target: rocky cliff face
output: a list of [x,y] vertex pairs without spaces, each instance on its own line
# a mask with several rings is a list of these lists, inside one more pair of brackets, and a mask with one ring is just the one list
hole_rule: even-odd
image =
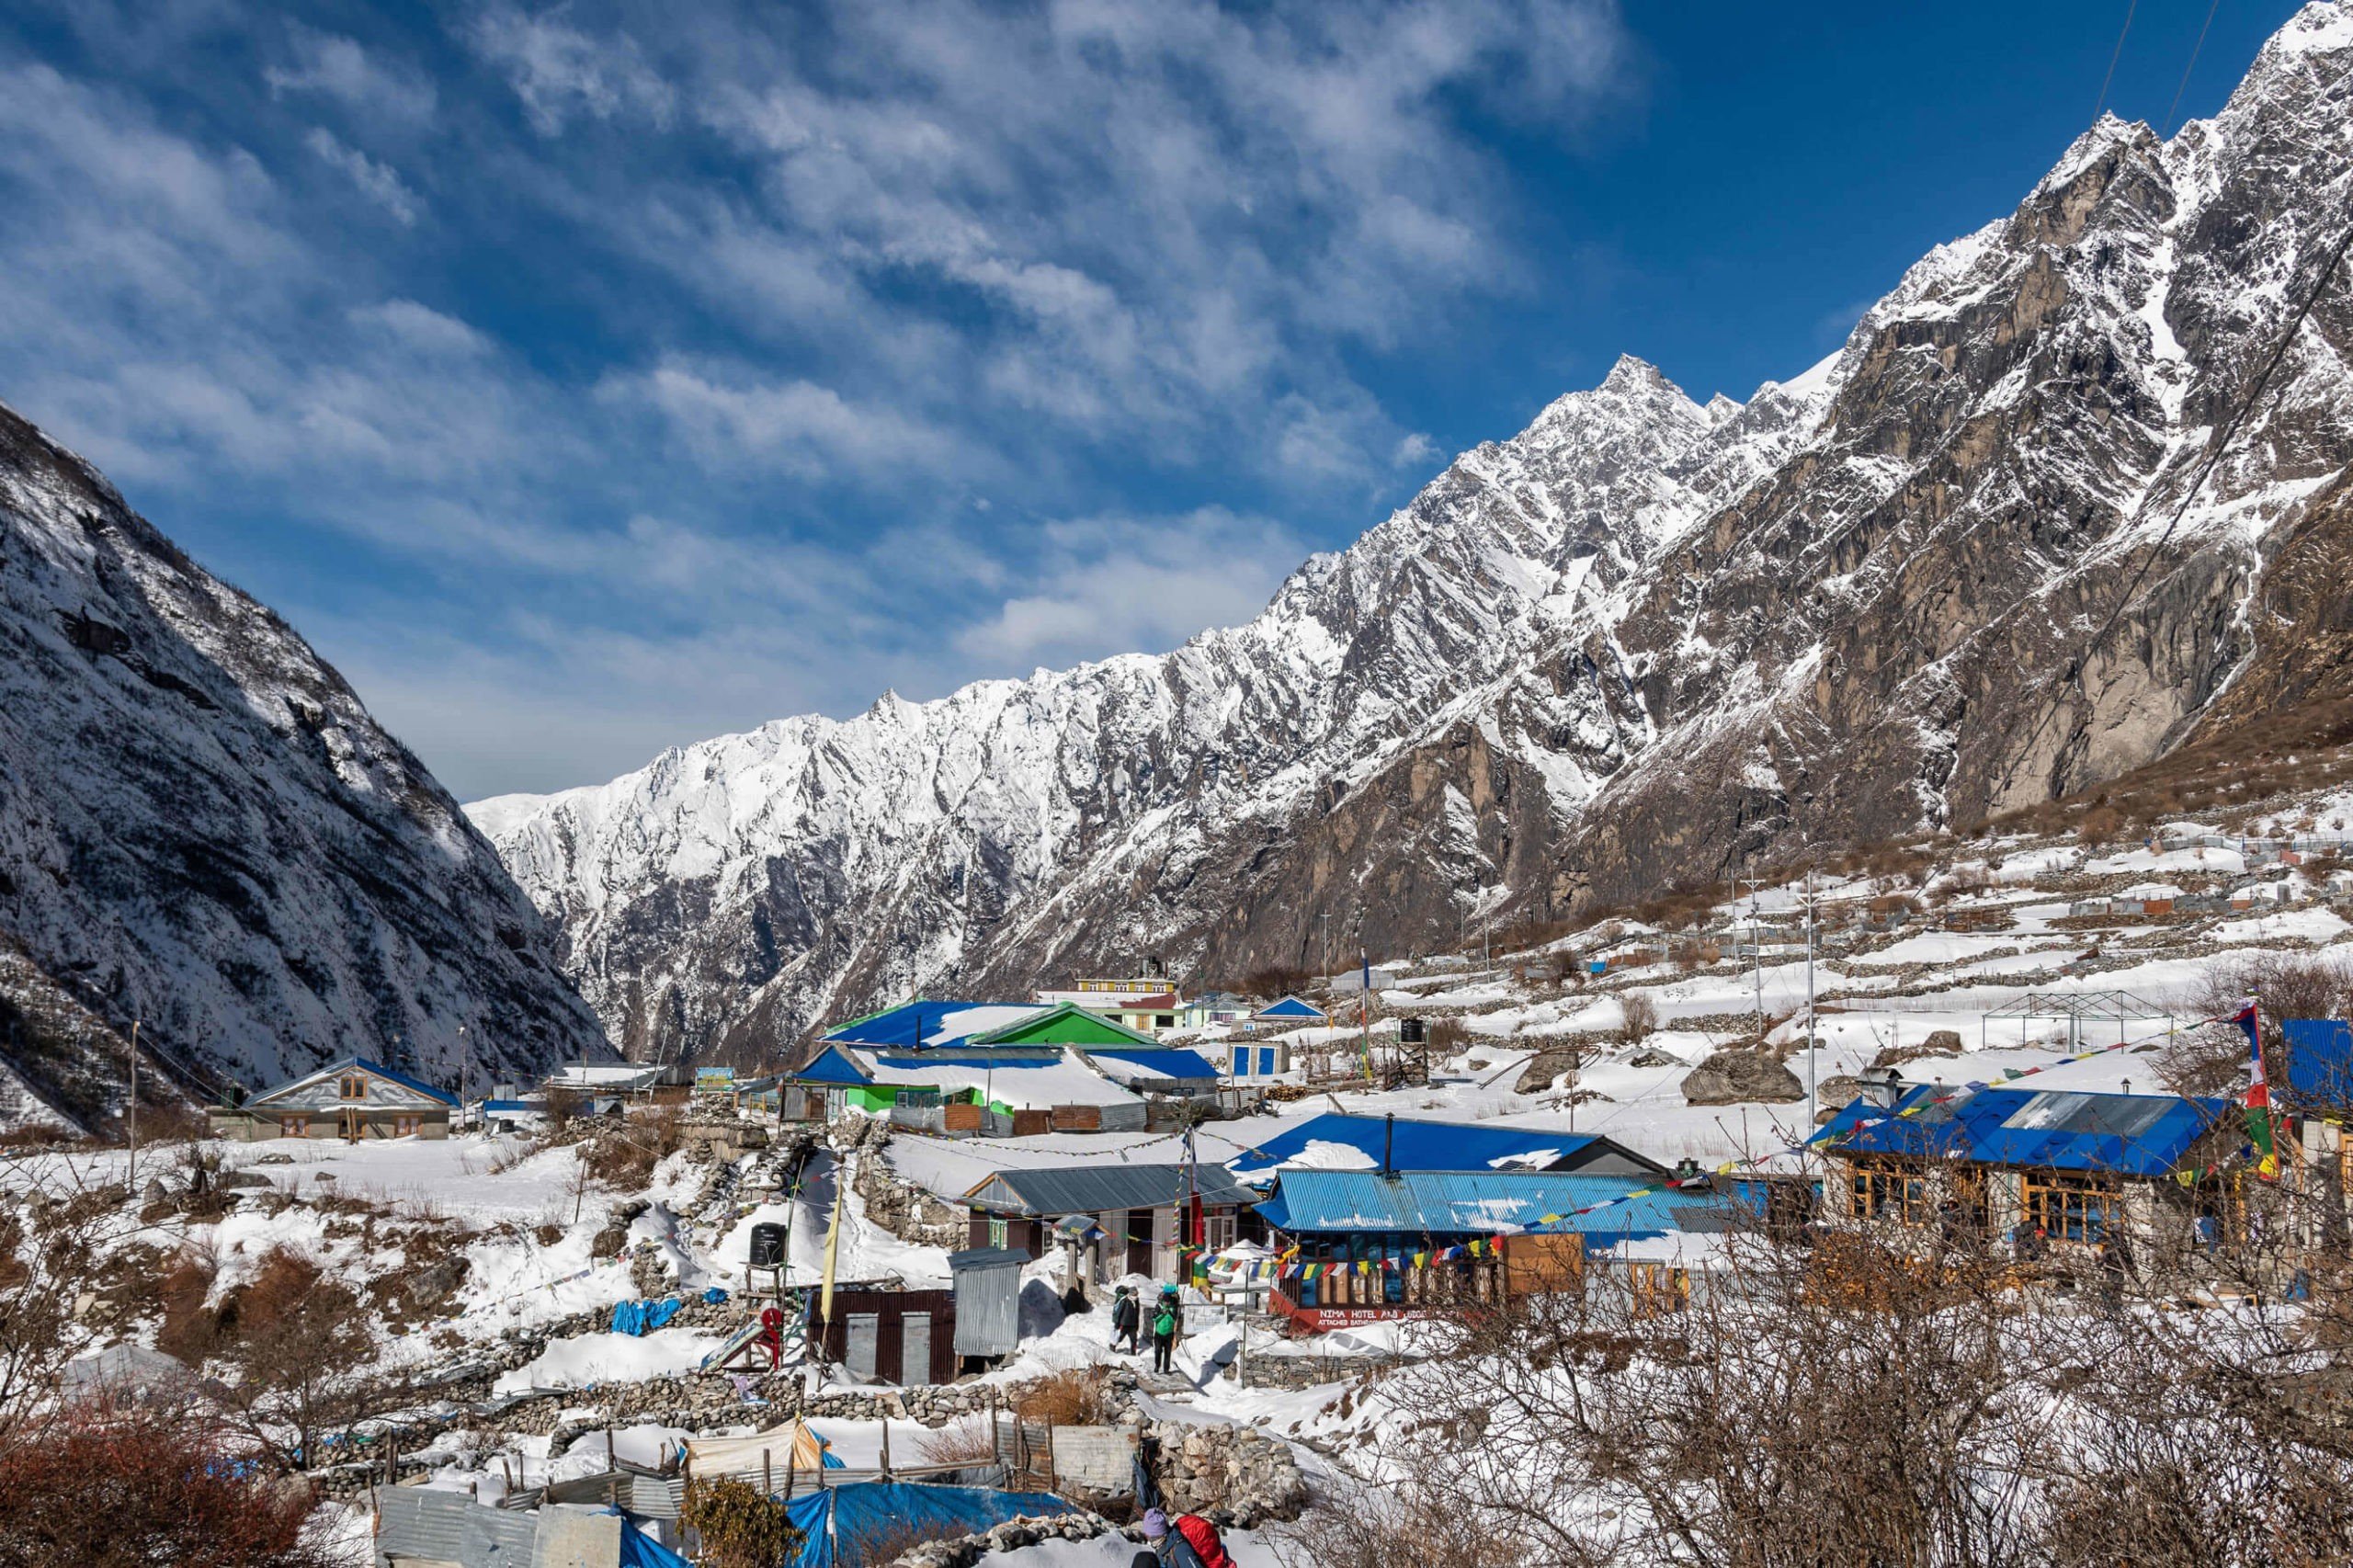
[[2247,670],[2312,682],[2302,626],[2346,619],[2320,522],[2353,454],[2353,284],[2332,287],[2211,479],[2173,525],[2190,479],[2353,209],[2353,17],[2316,4],[2282,29],[2223,113],[2165,142],[2109,118],[2084,135],[2013,214],[1924,258],[1826,364],[1741,403],[1695,404],[1648,366],[1622,359],[1598,389],[1563,397],[1513,440],[1474,449],[1347,551],[1306,562],[1258,619],[1160,657],[1130,657],[915,705],[890,698],[848,722],[803,718],[674,752],[611,785],[472,808],[527,890],[563,926],[568,968],[631,1052],[774,1049],[827,1016],[909,989],[999,991],[1154,951],[1207,978],[1316,957],[1325,914],[1336,952],[1449,947],[1474,908],[1552,914],[1717,877],[1804,841],[1858,839],[1972,820],[2115,775],[2176,744]]
[[128,1026],[183,1083],[225,1080],[256,1085],[353,1051],[457,1085],[462,1051],[476,1083],[605,1049],[596,1019],[555,964],[551,934],[459,808],[407,751],[377,726],[342,679],[274,614],[195,566],[85,465],[0,408],[0,1060],[12,1104],[28,1088],[85,1122],[107,1110]]

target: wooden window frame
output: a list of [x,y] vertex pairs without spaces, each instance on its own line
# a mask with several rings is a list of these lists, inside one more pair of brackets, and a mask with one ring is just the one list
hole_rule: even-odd
[[366,1074],[358,1073],[349,1073],[340,1075],[338,1085],[338,1099],[344,1102],[363,1102],[368,1098]]
[[1639,1320],[1658,1318],[1688,1311],[1690,1297],[1689,1273],[1685,1266],[1652,1261],[1638,1261],[1628,1264],[1631,1315]]
[[1927,1170],[1907,1162],[1859,1157],[1849,1162],[1848,1187],[1850,1213],[1859,1220],[1893,1219],[1908,1225],[1925,1224],[1935,1218]]
[[301,1114],[281,1114],[278,1118],[278,1125],[281,1137],[308,1138],[311,1117],[306,1113]]
[[[2101,1229],[2120,1223],[2123,1197],[2120,1186],[2114,1178],[2055,1171],[2027,1171],[2020,1175],[2019,1205],[2022,1222],[2031,1228],[2040,1228],[2049,1242],[2060,1244],[2088,1245],[2099,1241]],[[2096,1205],[2100,1213],[2097,1228],[2091,1212]]]
[[418,1135],[422,1130],[423,1118],[420,1114],[411,1113],[396,1114],[393,1119],[393,1136],[398,1137]]

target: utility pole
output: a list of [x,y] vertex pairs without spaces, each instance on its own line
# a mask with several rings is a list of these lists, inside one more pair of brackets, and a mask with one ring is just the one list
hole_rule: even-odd
[[459,1121],[461,1128],[466,1124],[466,1111],[468,1100],[469,1077],[468,1074],[469,1066],[465,1043],[468,1027],[460,1025],[458,1030],[458,1049],[460,1071],[460,1087],[459,1111]]
[[1806,922],[1806,1045],[1808,1062],[1808,1123],[1818,1113],[1817,1092],[1818,1054],[1815,1033],[1815,999],[1816,903],[1813,871],[1809,868],[1804,881],[1804,904]]
[[1752,877],[1736,880],[1736,885],[1744,881],[1749,890],[1750,910],[1749,934],[1752,949],[1754,981],[1755,1012],[1760,1022],[1764,1017],[1761,994],[1761,930],[1757,892],[1761,885],[1761,879]]
[[126,1185],[136,1194],[135,1176],[137,1145],[136,1139],[137,1055],[138,1039],[142,1020],[135,1018],[128,1050],[129,1090],[127,1115],[127,1138],[128,1149]]

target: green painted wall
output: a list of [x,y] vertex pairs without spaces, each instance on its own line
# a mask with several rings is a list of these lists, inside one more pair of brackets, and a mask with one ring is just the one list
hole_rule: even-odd
[[991,1044],[1044,1044],[1141,1048],[1153,1044],[1149,1040],[1139,1040],[1135,1033],[1084,1009],[1074,1007],[1057,1010],[988,1037]]

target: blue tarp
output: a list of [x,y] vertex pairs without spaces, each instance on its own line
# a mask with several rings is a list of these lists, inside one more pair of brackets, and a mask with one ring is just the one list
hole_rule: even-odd
[[679,1312],[681,1303],[674,1297],[658,1301],[629,1301],[617,1303],[613,1311],[610,1327],[611,1332],[631,1335],[640,1335],[665,1325]]
[[928,1539],[981,1533],[1018,1517],[1055,1517],[1074,1512],[1073,1506],[1052,1494],[1006,1492],[984,1488],[873,1482],[824,1489],[796,1497],[787,1506],[791,1524],[804,1535],[803,1545],[789,1568],[866,1568],[868,1546],[903,1550],[909,1533]]
[[1183,1049],[1135,1050],[1086,1047],[1086,1055],[1099,1063],[1116,1064],[1110,1075],[1117,1079],[1122,1076],[1115,1068],[1117,1064],[1143,1070],[1143,1074],[1178,1080],[1215,1080],[1219,1075],[1217,1068],[1196,1051]]
[[689,1561],[644,1533],[624,1515],[617,1560],[620,1568],[693,1568]]
[[2353,1026],[2340,1020],[2286,1020],[2283,1025],[2286,1049],[2285,1073],[2270,1074],[2276,1083],[2283,1078],[2288,1093],[2284,1097],[2295,1106],[2338,1108],[2353,1106]]
[[2232,1118],[2233,1107],[2226,1099],[1969,1086],[1947,1088],[1927,1085],[1912,1087],[1891,1113],[1859,1099],[1846,1107],[1810,1141],[1846,1152],[1948,1159],[2008,1166],[2113,1173],[2144,1178],[2164,1176],[2177,1167],[2201,1135]]
[[1495,1162],[1528,1155],[1551,1155],[1536,1163],[1547,1169],[1595,1142],[1593,1135],[1551,1131],[1502,1128],[1491,1123],[1458,1123],[1396,1118],[1392,1141],[1381,1117],[1326,1113],[1268,1139],[1228,1163],[1238,1175],[1267,1169],[1298,1156],[1312,1142],[1343,1144],[1362,1151],[1377,1167],[1389,1142],[1393,1169],[1411,1171],[1472,1171],[1504,1168]]
[[[1648,1184],[1642,1177],[1524,1172],[1402,1172],[1387,1176],[1366,1171],[1292,1170],[1279,1175],[1274,1195],[1257,1208],[1267,1223],[1291,1235],[1332,1235],[1393,1233],[1411,1237],[1472,1237],[1529,1231],[1586,1233],[1590,1246],[1662,1235],[1673,1231],[1723,1230],[1725,1208],[1709,1193],[1660,1190],[1627,1199],[1626,1195]],[[1621,1198],[1590,1213],[1574,1212]]]

